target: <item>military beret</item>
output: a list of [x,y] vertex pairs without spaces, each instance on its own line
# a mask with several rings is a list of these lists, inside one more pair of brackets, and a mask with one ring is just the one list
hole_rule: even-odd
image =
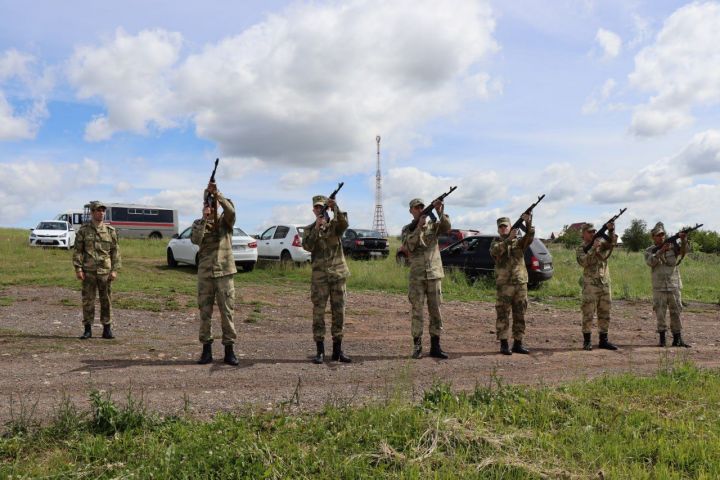
[[511,222],[509,218],[507,217],[501,217],[497,219],[497,225],[498,227],[505,226],[511,226]]
[[587,222],[582,225],[581,230],[582,232],[589,231],[596,231],[594,224]]
[[425,204],[422,199],[418,198],[413,198],[409,203],[410,208],[412,208],[419,205],[420,206],[424,206]]
[[664,224],[661,222],[657,222],[656,224],[651,231],[652,236],[662,233],[663,235],[665,232]]
[[328,198],[322,195],[316,195],[312,197],[313,205],[313,206],[317,206],[317,205],[321,206],[325,206],[327,202]]
[[92,201],[89,205],[90,211],[94,211],[101,208],[103,209],[107,209],[106,205],[103,202],[99,201]]

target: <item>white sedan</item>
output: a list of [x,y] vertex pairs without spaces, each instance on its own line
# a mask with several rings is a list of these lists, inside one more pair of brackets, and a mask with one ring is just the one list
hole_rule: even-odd
[[[175,267],[180,263],[197,266],[198,260],[198,253],[199,247],[191,242],[192,227],[188,227],[178,235],[174,235],[168,244],[167,251],[167,264],[171,267]],[[258,258],[257,241],[236,226],[233,230],[232,245],[234,259],[236,264],[240,266],[246,271],[253,271]]]
[[29,238],[29,245],[34,246],[53,247],[69,249],[74,246],[76,233],[70,223],[63,221],[52,220],[52,221],[41,221],[36,228],[32,229]]

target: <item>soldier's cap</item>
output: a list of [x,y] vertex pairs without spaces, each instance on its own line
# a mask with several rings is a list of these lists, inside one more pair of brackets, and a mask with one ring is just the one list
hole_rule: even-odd
[[582,225],[581,230],[583,233],[587,231],[596,231],[596,230],[593,224],[588,222],[587,222]]
[[501,217],[497,219],[497,225],[498,227],[505,226],[511,226],[511,222],[509,218],[507,217]]
[[322,195],[314,195],[312,199],[313,203],[313,207],[316,206],[325,206],[327,202],[328,198]]
[[651,234],[654,236],[660,234],[666,234],[664,226],[665,225],[661,222],[657,222],[656,224],[651,231]]
[[100,209],[107,209],[106,205],[103,202],[99,201],[92,201],[89,205],[90,210],[93,211]]
[[416,206],[425,206],[425,204],[422,199],[418,198],[414,198],[409,202],[409,206],[410,208],[414,208]]

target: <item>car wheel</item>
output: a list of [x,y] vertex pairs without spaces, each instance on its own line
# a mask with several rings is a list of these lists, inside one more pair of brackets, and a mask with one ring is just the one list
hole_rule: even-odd
[[167,248],[167,263],[169,267],[175,267],[179,264],[178,263],[174,257],[173,253],[171,248]]
[[243,265],[243,269],[245,272],[249,272],[253,271],[254,267],[255,267],[255,263],[254,262],[252,263],[247,263]]
[[159,232],[152,232],[149,236],[148,238],[154,240],[158,240],[162,239],[162,234]]
[[540,288],[541,284],[540,282],[529,282],[528,285],[527,284],[529,290],[536,290]]
[[290,265],[292,261],[292,257],[289,251],[285,250],[281,253],[280,261],[284,266]]
[[396,257],[396,263],[402,266],[407,266],[408,264],[408,259],[406,255],[402,254],[397,254]]

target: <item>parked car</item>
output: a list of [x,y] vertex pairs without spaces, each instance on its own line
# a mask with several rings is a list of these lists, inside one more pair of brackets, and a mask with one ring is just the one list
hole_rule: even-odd
[[[470,236],[476,235],[480,234],[478,230],[468,229],[452,229],[446,234],[438,235],[438,245],[441,250],[451,244]],[[409,252],[401,244],[396,254],[396,261],[400,264],[407,264],[407,260],[409,257]]]
[[52,221],[43,221],[38,224],[36,228],[30,230],[29,239],[29,246],[55,247],[69,249],[73,247],[75,242],[76,233],[72,226],[72,224],[66,221],[50,220]]
[[[447,247],[440,252],[443,266],[447,268],[454,268],[463,271],[469,278],[474,279],[481,275],[493,274],[495,265],[489,250],[492,242],[498,236],[494,235],[479,235],[466,238]],[[541,282],[549,280],[554,273],[551,255],[545,246],[539,239],[535,238],[525,252],[525,261],[529,277],[528,286],[537,287]]]
[[344,253],[348,257],[356,259],[385,258],[389,255],[389,248],[387,240],[377,231],[366,229],[347,229],[343,234],[341,239]]
[[[191,242],[192,227],[188,227],[182,232],[173,236],[173,238],[169,241],[167,249],[167,264],[171,267],[175,267],[181,263],[197,266],[198,262],[198,255],[199,247]],[[244,271],[252,271],[257,263],[258,256],[257,241],[245,233],[242,229],[235,227],[233,230],[232,243],[233,254],[236,265],[241,266]]]
[[293,224],[272,225],[262,233],[257,240],[258,246],[258,258],[265,260],[277,260],[284,263],[289,262],[295,262],[302,263],[311,261],[311,253],[302,248],[302,238],[304,226]]

